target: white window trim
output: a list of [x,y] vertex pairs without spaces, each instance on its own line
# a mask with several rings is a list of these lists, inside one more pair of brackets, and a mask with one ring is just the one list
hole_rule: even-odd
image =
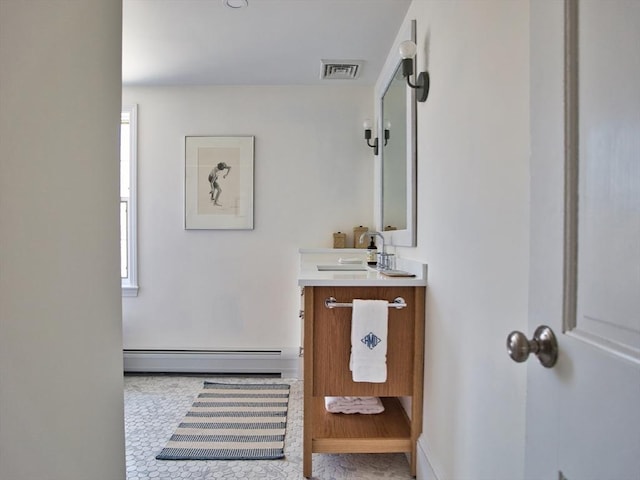
[[128,230],[129,234],[128,263],[128,278],[122,280],[122,296],[127,297],[137,297],[139,288],[138,284],[137,265],[137,104],[122,105],[122,112],[129,112],[130,122],[130,187],[128,207]]

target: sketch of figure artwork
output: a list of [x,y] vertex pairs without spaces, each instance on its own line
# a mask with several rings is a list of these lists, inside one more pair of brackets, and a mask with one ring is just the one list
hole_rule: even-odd
[[211,186],[210,194],[210,198],[214,205],[219,206],[223,206],[218,202],[221,192],[222,194],[222,188],[221,188],[218,180],[221,173],[226,170],[226,173],[222,176],[223,180],[230,173],[231,167],[224,162],[220,162],[212,169],[208,176],[208,180]]
[[254,160],[254,137],[189,136],[185,138],[185,229],[253,229],[253,182]]

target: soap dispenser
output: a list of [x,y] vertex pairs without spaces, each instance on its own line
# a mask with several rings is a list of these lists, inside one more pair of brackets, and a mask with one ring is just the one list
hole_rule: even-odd
[[377,248],[374,241],[373,235],[370,239],[370,243],[368,247],[367,248],[367,265],[375,267],[377,264]]

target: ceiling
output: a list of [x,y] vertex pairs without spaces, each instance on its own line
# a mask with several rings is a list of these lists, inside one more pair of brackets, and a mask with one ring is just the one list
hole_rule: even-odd
[[[331,84],[374,85],[412,0],[248,0],[248,7],[235,10],[224,5],[222,0],[123,0],[123,85],[324,85]],[[348,80],[320,79],[321,59],[364,61],[358,78]]]

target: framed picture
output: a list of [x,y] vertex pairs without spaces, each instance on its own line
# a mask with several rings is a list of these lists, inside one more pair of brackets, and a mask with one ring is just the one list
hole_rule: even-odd
[[186,136],[185,141],[185,229],[253,229],[254,167],[254,136],[225,137],[221,136]]

